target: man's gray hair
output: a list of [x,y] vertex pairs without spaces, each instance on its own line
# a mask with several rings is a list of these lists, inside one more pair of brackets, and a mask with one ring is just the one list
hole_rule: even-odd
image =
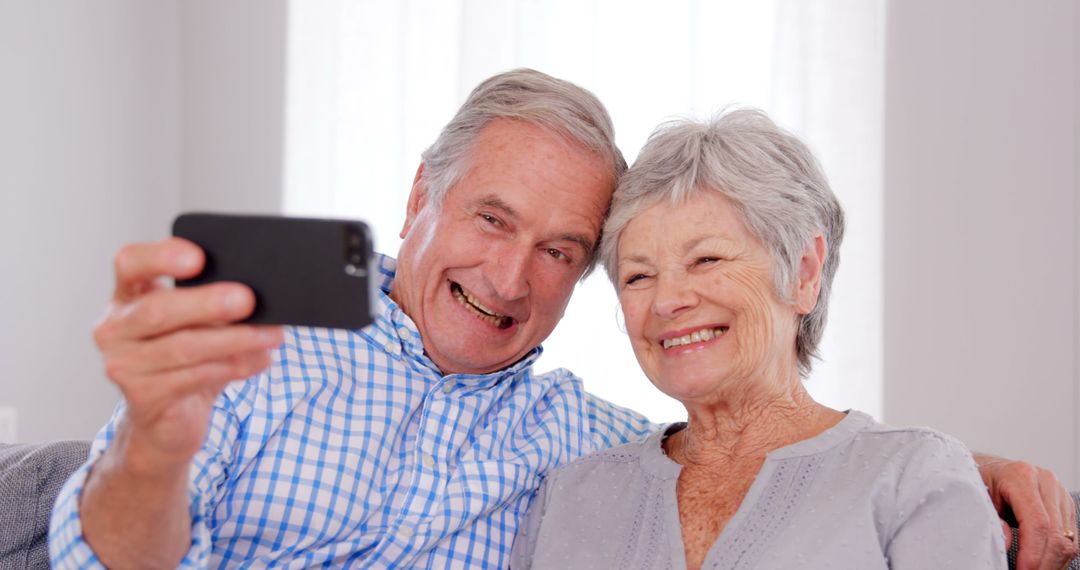
[[[468,171],[470,154],[480,132],[493,120],[503,118],[523,121],[546,129],[597,154],[611,164],[613,179],[617,181],[627,168],[626,161],[615,143],[613,123],[604,106],[592,93],[574,84],[531,69],[521,68],[495,75],[478,85],[432,145],[423,152],[423,176],[429,196],[435,204],[440,204],[448,191]],[[595,263],[595,253],[588,265],[587,275]]]
[[795,347],[801,376],[808,374],[826,323],[829,294],[839,260],[838,254],[844,231],[844,215],[817,160],[799,139],[777,126],[765,113],[751,108],[723,112],[706,123],[680,119],[662,125],[653,132],[634,164],[620,180],[604,230],[601,260],[611,280],[618,290],[617,248],[621,233],[633,218],[664,199],[679,205],[697,192],[715,191],[730,199],[749,230],[768,250],[772,256],[774,286],[779,296],[789,303],[797,282],[801,256],[815,235],[822,234],[827,248],[816,307],[801,319]]

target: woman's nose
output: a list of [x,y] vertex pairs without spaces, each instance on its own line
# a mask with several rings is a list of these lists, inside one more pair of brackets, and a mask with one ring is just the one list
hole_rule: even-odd
[[657,276],[656,288],[652,308],[655,315],[665,318],[674,318],[697,305],[698,297],[684,276]]

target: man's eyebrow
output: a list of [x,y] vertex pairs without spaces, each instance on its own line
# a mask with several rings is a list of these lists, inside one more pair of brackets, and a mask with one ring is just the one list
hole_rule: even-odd
[[499,210],[509,217],[515,219],[519,217],[518,212],[509,204],[497,196],[493,195],[483,197],[479,202],[480,207],[481,206],[493,208]]
[[[509,204],[498,196],[492,195],[481,198],[478,204],[483,207],[493,208],[499,210],[505,214],[508,218],[515,219],[519,218],[518,212]],[[593,241],[590,237],[583,234],[575,234],[569,233],[558,236],[557,241],[568,241],[576,244],[584,251],[586,259],[591,256],[595,247]]]
[[577,244],[584,252],[584,257],[589,258],[593,255],[594,245],[589,238],[581,234],[564,234],[558,237],[560,241],[568,241]]

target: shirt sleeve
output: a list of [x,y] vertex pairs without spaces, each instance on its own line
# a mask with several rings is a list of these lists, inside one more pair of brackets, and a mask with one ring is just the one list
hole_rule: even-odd
[[640,440],[660,429],[659,425],[653,423],[644,416],[632,410],[614,404],[591,394],[586,394],[586,411],[593,447],[590,451],[600,450]]
[[[192,528],[192,543],[179,568],[207,568],[211,551],[211,541],[208,517],[215,503],[218,490],[227,477],[232,457],[231,451],[238,434],[238,423],[230,401],[220,395],[211,414],[208,434],[203,446],[193,458],[190,472],[189,493]],[[118,424],[124,420],[126,405],[121,401],[106,425],[97,435],[92,445],[88,461],[69,478],[59,493],[54,506],[50,523],[49,540],[50,557],[53,568],[66,569],[105,568],[84,538],[80,515],[80,501],[87,477],[94,465],[114,441]]]
[[1003,534],[997,517],[970,453],[959,441],[937,433],[928,433],[904,468],[897,481],[896,524],[886,549],[890,567],[896,569],[947,568],[985,568],[1006,570],[1007,566]]

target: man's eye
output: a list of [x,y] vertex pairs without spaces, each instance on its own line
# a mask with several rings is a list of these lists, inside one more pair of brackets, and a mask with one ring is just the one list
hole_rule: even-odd
[[502,224],[501,220],[490,214],[484,213],[479,214],[482,219],[492,225],[500,225]]
[[570,257],[563,252],[555,248],[547,248],[546,253],[555,259],[561,261],[569,261]]
[[719,257],[711,256],[703,256],[696,259],[695,262],[696,265],[702,265],[714,263],[721,260]]

